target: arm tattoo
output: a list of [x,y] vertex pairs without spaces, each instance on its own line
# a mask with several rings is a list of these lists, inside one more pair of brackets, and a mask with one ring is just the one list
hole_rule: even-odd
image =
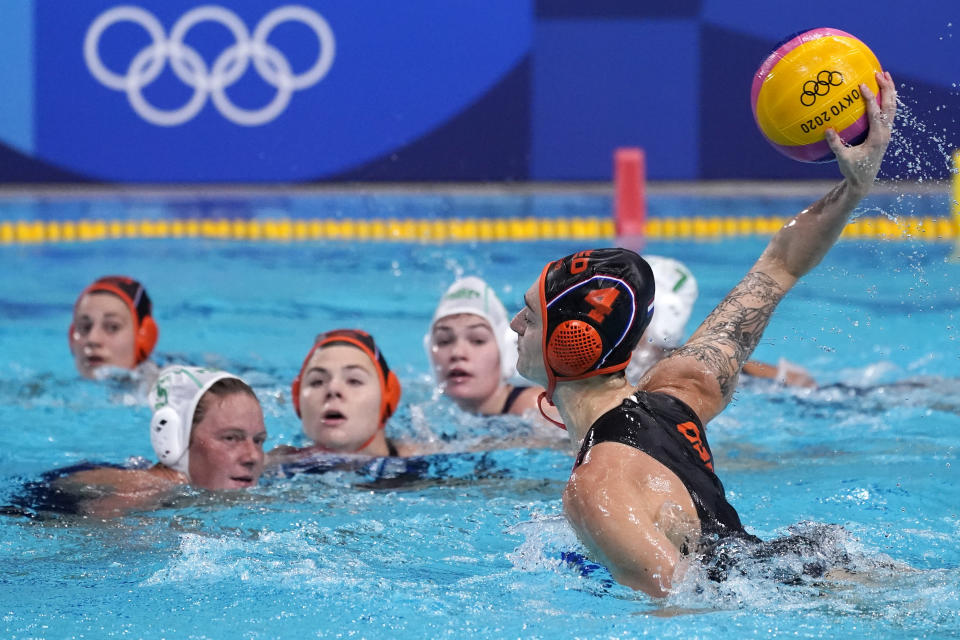
[[842,181],[823,197],[811,205],[806,211],[815,215],[821,214],[826,207],[832,205],[840,199],[847,192],[847,181]]
[[716,376],[725,400],[729,399],[733,393],[739,371],[758,343],[776,306],[786,293],[780,285],[766,274],[759,272],[750,272],[708,316],[702,326],[703,331],[695,341],[680,348],[674,353],[694,358],[705,365],[708,370]]

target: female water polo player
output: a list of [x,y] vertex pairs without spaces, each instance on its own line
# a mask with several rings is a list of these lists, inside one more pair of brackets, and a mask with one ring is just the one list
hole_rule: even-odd
[[35,483],[17,504],[23,513],[44,510],[69,511],[101,516],[118,515],[130,510],[157,506],[164,495],[176,486],[187,484],[210,490],[241,489],[255,486],[259,481],[264,465],[263,443],[267,437],[262,410],[254,392],[243,380],[226,372],[198,367],[172,366],[163,369],[149,394],[149,403],[154,412],[150,424],[150,437],[153,448],[160,462],[146,469],[138,469],[104,466],[65,469],[47,474],[47,483]]
[[79,373],[86,378],[94,378],[97,370],[102,367],[114,367],[129,369],[145,364],[157,341],[158,330],[153,318],[151,301],[144,287],[136,280],[123,276],[107,276],[100,278],[84,289],[75,303],[72,321],[68,333],[69,346]]
[[402,386],[369,333],[353,329],[339,329],[320,334],[303,362],[299,373],[292,383],[292,397],[295,410],[302,423],[303,433],[315,444],[305,448],[279,447],[271,452],[271,462],[282,456],[299,456],[321,452],[359,454],[371,456],[389,456],[412,455],[408,447],[401,446],[386,437],[385,426],[388,419],[398,407]]
[[457,280],[444,293],[434,313],[430,328],[423,340],[433,371],[443,393],[449,397],[463,410],[481,415],[521,414],[535,407],[541,388],[511,384],[510,380],[516,375],[516,339],[509,327],[509,319],[504,306],[491,288],[480,278],[471,276]]
[[729,403],[742,367],[758,342],[777,304],[802,276],[814,267],[835,243],[856,205],[869,193],[890,140],[896,109],[896,91],[889,73],[878,73],[879,102],[866,84],[859,87],[869,117],[869,133],[864,143],[847,148],[833,129],[825,133],[844,179],[831,191],[780,228],[749,272],[707,317],[688,342],[652,367],[634,390],[622,373],[654,310],[653,272],[641,257],[624,249],[587,250],[548,264],[525,295],[526,306],[511,322],[519,337],[518,371],[525,377],[546,387],[543,398],[555,404],[579,453],[563,494],[564,512],[582,542],[620,582],[655,596],[667,595],[684,557],[723,537],[748,537],[716,474],[703,427]]

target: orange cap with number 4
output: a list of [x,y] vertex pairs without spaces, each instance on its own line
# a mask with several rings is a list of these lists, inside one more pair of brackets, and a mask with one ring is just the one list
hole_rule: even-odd
[[557,382],[577,380],[624,369],[630,361],[631,354],[652,318],[655,288],[652,270],[645,260],[633,251],[617,248],[582,251],[550,263],[543,269],[539,282],[541,316],[544,320],[543,355],[548,378],[546,397],[550,403]]

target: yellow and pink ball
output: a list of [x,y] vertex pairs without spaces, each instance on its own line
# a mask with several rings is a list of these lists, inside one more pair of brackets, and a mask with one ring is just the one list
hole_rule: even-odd
[[790,36],[764,61],[754,76],[751,92],[751,101],[755,120],[761,131],[774,148],[790,158],[805,162],[828,162],[835,159],[824,137],[826,128],[834,128],[848,145],[858,144],[866,138],[868,122],[859,84],[866,84],[875,94],[879,93],[875,73],[882,70],[877,58],[863,42],[846,32],[830,28],[817,28]]

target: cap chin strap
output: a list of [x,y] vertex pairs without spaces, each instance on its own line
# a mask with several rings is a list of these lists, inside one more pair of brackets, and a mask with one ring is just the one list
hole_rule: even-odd
[[543,407],[544,398],[549,405],[555,407],[552,398],[557,382],[556,377],[548,357],[548,307],[545,292],[545,286],[546,276],[550,268],[555,263],[551,262],[544,267],[538,280],[539,300],[544,329],[541,338],[541,351],[543,363],[547,377],[547,385],[545,391],[538,396],[538,408],[542,416],[548,421],[561,429],[566,430],[566,426],[547,415]]
[[554,425],[564,430],[568,429],[563,423],[555,420],[545,413],[543,406],[543,402],[545,399],[550,406],[555,406],[547,390],[538,395],[538,407],[543,417]]
[[361,451],[371,444],[380,432],[380,428],[378,428],[371,437],[360,446],[357,450],[357,452]]

